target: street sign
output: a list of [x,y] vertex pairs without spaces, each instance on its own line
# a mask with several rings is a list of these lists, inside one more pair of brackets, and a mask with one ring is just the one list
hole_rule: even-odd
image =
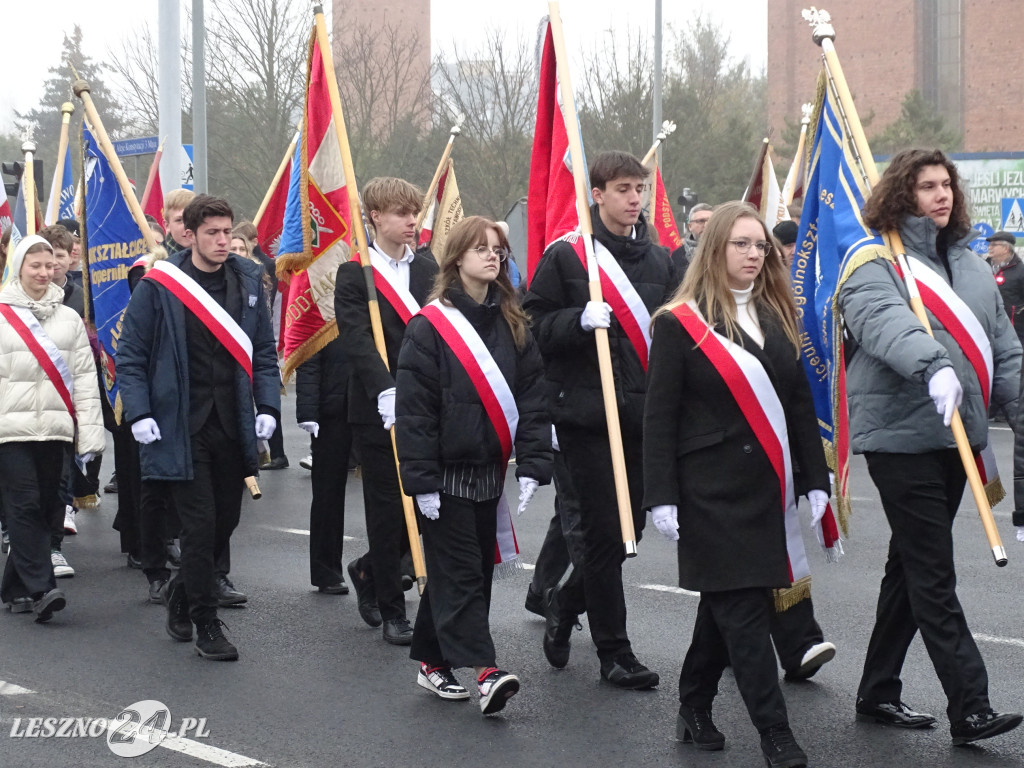
[[193,144],[183,144],[185,154],[187,158],[187,167],[183,168],[181,179],[181,188],[190,190],[194,190],[193,177]]
[[969,247],[976,253],[982,256],[987,256],[988,250],[988,245],[987,238],[992,236],[995,230],[991,225],[986,222],[977,222],[973,224],[973,228],[980,233],[980,236],[970,242]]
[[1001,205],[1001,224],[1000,229],[1011,233],[1018,237],[1024,236],[1024,198],[1002,198]]
[[112,142],[116,153],[120,157],[153,154],[157,152],[159,144],[157,135],[152,137],[141,137],[122,140]]

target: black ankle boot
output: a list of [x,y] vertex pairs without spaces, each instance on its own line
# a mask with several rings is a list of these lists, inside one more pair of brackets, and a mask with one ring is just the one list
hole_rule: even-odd
[[183,581],[179,578],[174,578],[164,586],[164,599],[167,610],[166,632],[174,639],[183,642],[192,640],[192,623],[189,616],[189,605]]
[[219,618],[215,617],[198,624],[195,648],[196,653],[202,657],[214,660],[237,660],[239,656],[237,648],[224,637],[222,627],[227,627]]
[[712,719],[712,708],[693,708],[681,704],[679,711],[676,736],[677,740],[684,743],[694,743],[700,750],[713,751],[723,750],[725,742],[725,737],[717,728]]
[[546,658],[552,666],[560,669],[565,667],[568,662],[571,648],[570,639],[577,617],[568,614],[560,608],[558,596],[559,591],[558,586],[547,589],[545,593],[545,609],[546,626],[543,641],[543,650]]
[[798,745],[792,732],[788,725],[776,725],[761,731],[761,747],[765,757],[766,765],[770,768],[805,768],[807,764],[807,756]]

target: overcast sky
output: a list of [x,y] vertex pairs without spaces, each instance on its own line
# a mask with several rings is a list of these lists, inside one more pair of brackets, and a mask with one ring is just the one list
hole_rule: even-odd
[[[106,57],[109,48],[118,49],[122,40],[131,37],[145,24],[156,30],[158,0],[45,0],[42,4],[25,0],[4,0],[0,21],[5,31],[0,48],[0,131],[13,128],[13,111],[34,108],[50,67],[59,64],[63,35],[77,23],[82,26],[85,54],[98,61]],[[485,27],[494,25],[533,35],[540,18],[548,12],[545,0],[513,0],[509,3],[474,0],[433,0],[431,8],[432,46],[435,54],[450,48],[452,41],[469,46]],[[766,0],[715,0],[711,2],[686,2],[682,0],[663,0],[663,17],[666,27],[684,28],[693,17],[703,13],[720,25],[731,38],[734,56],[748,59],[756,72],[763,69],[766,58]],[[606,30],[628,28],[653,31],[655,0],[561,0],[561,12],[569,50],[589,47],[589,43]],[[192,0],[182,0],[182,20]],[[219,0],[206,0],[207,9]]]

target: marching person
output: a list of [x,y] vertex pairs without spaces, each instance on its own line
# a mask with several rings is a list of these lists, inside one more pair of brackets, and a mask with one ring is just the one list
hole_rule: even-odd
[[863,209],[863,224],[881,232],[898,230],[916,281],[930,290],[922,292],[934,336],[928,334],[909,307],[907,290],[893,263],[880,257],[860,267],[843,284],[838,299],[848,334],[856,345],[848,363],[847,383],[852,451],[864,454],[891,530],[889,551],[856,703],[858,718],[905,728],[931,727],[935,717],[912,711],[902,700],[901,670],[909,646],[918,630],[946,695],[951,736],[955,745],[995,736],[1020,725],[1022,715],[995,713],[989,705],[987,672],[957,596],[952,526],[965,486],[965,471],[949,426],[958,406],[970,445],[976,452],[988,446],[988,403],[1008,411],[1011,425],[1016,422],[1022,348],[1005,312],[989,267],[967,247],[973,236],[965,197],[955,165],[939,150],[914,149],[896,153]]
[[640,208],[649,173],[638,159],[624,151],[598,154],[590,168],[594,238],[603,283],[611,286],[603,302],[590,301],[584,242],[578,232],[568,234],[547,248],[525,296],[524,309],[533,318],[535,335],[546,363],[546,374],[554,393],[552,413],[562,460],[574,487],[583,541],[583,563],[575,562],[573,573],[562,586],[549,590],[546,608],[547,624],[543,645],[546,658],[556,669],[567,666],[571,632],[579,614],[586,612],[604,680],[620,688],[641,689],[657,686],[660,676],[636,659],[627,632],[621,565],[625,559],[594,333],[595,328],[608,329],[620,424],[635,531],[639,541],[644,526],[641,441],[650,313],[667,301],[678,283],[667,250],[652,244]]
[[219,600],[214,567],[239,521],[244,478],[257,473],[256,439],[267,439],[278,424],[280,395],[276,353],[259,265],[229,253],[233,213],[226,200],[200,194],[183,211],[185,236],[193,246],[155,263],[133,291],[126,313],[116,360],[125,415],[139,444],[142,479],[164,481],[181,521],[181,569],[165,587],[168,633],[176,640],[189,641],[196,625],[196,653],[217,660],[237,660],[238,649],[225,638],[217,611]]
[[791,732],[769,632],[774,609],[772,589],[791,586],[787,540],[800,535],[795,498],[807,494],[815,523],[825,511],[830,484],[809,386],[799,357],[798,320],[781,254],[773,248],[771,235],[754,209],[745,203],[731,202],[718,207],[702,237],[693,263],[673,299],[655,315],[644,426],[645,505],[659,531],[679,544],[679,586],[701,592],[691,643],[680,672],[677,738],[706,750],[723,749],[725,738],[712,721],[712,706],[724,668],[730,665],[769,766],[805,766],[807,759]]
[[400,178],[383,177],[370,180],[363,189],[362,200],[376,234],[369,251],[377,294],[387,359],[386,365],[373,340],[365,279],[358,259],[342,263],[336,274],[335,307],[341,345],[352,371],[348,389],[348,414],[354,445],[360,459],[369,551],[346,567],[356,594],[360,616],[371,628],[383,625],[382,638],[392,645],[410,645],[414,634],[406,615],[401,560],[410,547],[390,432],[395,416],[395,369],[406,325],[430,294],[438,268],[429,251],[412,252],[416,241],[415,222],[423,197],[418,189]]
[[550,482],[552,456],[542,360],[508,275],[509,244],[502,230],[492,221],[475,215],[454,225],[446,241],[441,268],[429,304],[411,320],[402,345],[397,374],[397,437],[403,487],[418,503],[429,582],[420,600],[410,657],[421,662],[417,683],[444,699],[466,699],[470,695],[455,679],[452,668],[474,667],[483,715],[499,712],[519,688],[519,678],[498,668],[488,618],[496,550],[504,567],[511,564],[516,555],[511,516],[503,497],[506,468],[514,446],[520,491],[520,514],[539,485]]
[[0,586],[0,597],[13,613],[35,612],[37,622],[46,622],[66,605],[65,593],[57,589],[50,551],[51,531],[63,521],[64,511],[59,495],[66,454],[73,449],[80,467],[104,449],[105,443],[96,370],[85,326],[75,310],[62,305],[65,291],[53,283],[55,263],[52,246],[40,236],[23,237],[6,266],[7,278],[0,294],[0,389],[5,394],[0,401],[0,488],[11,544]]

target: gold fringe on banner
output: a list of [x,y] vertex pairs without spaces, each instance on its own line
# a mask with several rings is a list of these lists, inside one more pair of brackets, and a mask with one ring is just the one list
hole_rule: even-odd
[[779,613],[783,612],[796,605],[800,602],[811,597],[811,576],[806,576],[796,581],[788,588],[773,590],[775,611]]

